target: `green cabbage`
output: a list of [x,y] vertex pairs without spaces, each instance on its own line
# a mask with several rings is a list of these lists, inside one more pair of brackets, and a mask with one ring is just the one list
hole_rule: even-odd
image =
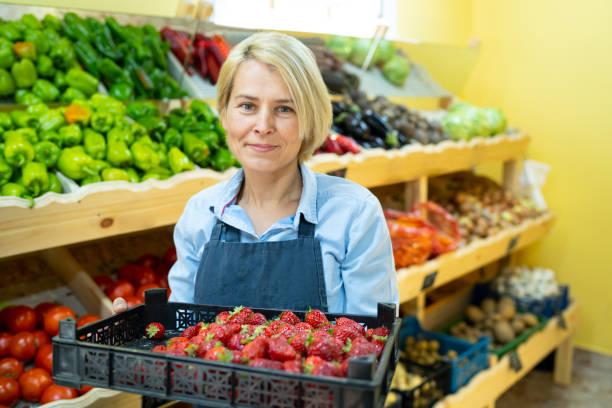
[[351,53],[349,57],[350,62],[357,66],[361,67],[363,64],[367,56],[371,43],[371,39],[356,39],[352,44],[352,48]]
[[383,65],[391,59],[396,55],[396,51],[393,45],[390,41],[382,39],[379,43],[377,48],[375,52],[373,60],[375,65]]
[[490,130],[490,134],[491,136],[503,133],[506,129],[507,124],[506,117],[500,109],[494,108],[483,108],[482,111],[488,119]]
[[403,86],[405,81],[408,76],[410,72],[410,66],[408,61],[404,58],[398,55],[396,55],[384,64],[382,71],[383,75],[387,80],[395,85],[399,86]]
[[454,140],[469,140],[471,137],[471,130],[469,122],[465,118],[464,116],[456,112],[449,113],[444,117],[442,118],[441,123],[445,133],[449,134]]
[[351,53],[352,47],[351,45],[353,40],[349,37],[339,36],[331,36],[326,42],[326,47],[331,50],[334,51],[337,56],[341,59],[346,60]]

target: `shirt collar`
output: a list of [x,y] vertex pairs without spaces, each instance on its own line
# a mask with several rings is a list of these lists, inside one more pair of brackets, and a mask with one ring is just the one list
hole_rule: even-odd
[[[317,184],[316,175],[303,163],[299,165],[303,184],[300,200],[294,221],[294,225],[297,230],[299,224],[300,214],[303,214],[305,219],[310,223],[317,224]],[[223,193],[215,203],[214,207],[210,209],[218,218],[222,219],[225,208],[234,203],[238,194],[244,178],[244,172],[242,168],[238,170],[227,183]]]

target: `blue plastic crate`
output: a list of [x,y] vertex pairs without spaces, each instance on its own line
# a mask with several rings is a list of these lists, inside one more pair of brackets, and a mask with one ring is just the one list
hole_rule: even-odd
[[451,365],[451,371],[450,392],[453,393],[463,386],[468,383],[471,378],[481,371],[489,368],[488,351],[488,347],[491,341],[489,337],[481,337],[476,344],[475,344],[440,333],[427,331],[422,329],[418,320],[415,317],[411,316],[404,319],[402,323],[402,327],[399,333],[399,345],[400,349],[404,349],[404,345],[407,338],[411,336],[417,340],[437,340],[440,345],[439,354],[444,355],[450,350],[455,350],[459,356],[455,359],[445,359],[443,360]]
[[[561,292],[559,295],[553,296],[540,300],[510,296],[516,303],[517,310],[531,313],[548,318],[551,318],[566,309],[569,304],[569,289],[568,285],[560,285]],[[490,282],[475,285],[472,300],[472,304],[479,305],[486,297],[491,297],[497,300],[503,296],[491,289]]]

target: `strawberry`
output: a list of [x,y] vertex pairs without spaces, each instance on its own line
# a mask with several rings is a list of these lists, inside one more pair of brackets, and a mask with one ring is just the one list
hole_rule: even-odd
[[188,344],[189,346],[189,339],[188,339],[184,337],[174,337],[170,339],[169,339],[166,345],[167,350],[168,349],[184,349]]
[[344,350],[347,354],[347,358],[355,357],[363,355],[372,354],[377,354],[376,346],[364,339],[359,339],[359,338],[354,341],[348,342]]
[[287,324],[281,324],[276,331],[276,334],[279,334],[287,338],[290,338],[294,336],[297,331],[293,325]]
[[208,340],[198,345],[198,350],[197,348],[196,356],[200,358],[205,358],[206,355],[208,351],[215,347],[222,346],[222,343],[219,342],[214,340]]
[[236,333],[228,340],[227,344],[227,348],[233,350],[240,350],[244,347],[244,343],[241,341],[247,339],[249,337],[247,333]]
[[253,360],[257,358],[263,358],[266,356],[268,345],[268,338],[261,336],[254,339],[246,345],[244,347],[241,351],[242,353],[242,361],[246,363]]
[[282,335],[278,337],[268,339],[268,354],[270,359],[280,361],[294,360],[296,357],[296,351],[289,344],[286,337]]
[[243,307],[244,306],[239,306],[234,309],[230,314],[229,319],[228,321],[231,322],[241,324],[239,325],[247,324],[249,318],[253,313],[251,309]]
[[347,326],[353,327],[357,332],[364,336],[366,335],[366,332],[365,327],[353,320],[345,317],[341,317],[337,319],[336,323],[336,327],[340,327]]
[[212,348],[205,354],[204,359],[216,361],[227,362],[231,362],[233,358],[232,352],[224,347],[222,346],[216,346]]
[[289,311],[284,311],[280,316],[280,320],[286,323],[293,325],[297,325],[301,321],[299,319],[293,312]]
[[283,363],[283,370],[287,372],[295,373],[299,374],[302,373],[302,364],[301,360],[289,360],[284,362]]
[[147,326],[145,330],[146,334],[147,337],[151,339],[163,339],[165,331],[165,330],[164,326],[160,323],[156,322],[153,322],[148,325]]
[[215,323],[219,324],[223,324],[227,322],[229,320],[230,316],[230,312],[228,311],[224,311],[220,313],[216,316]]
[[315,309],[314,310],[310,309],[306,315],[305,317],[305,321],[311,325],[312,327],[317,328],[326,323],[328,323],[328,320],[324,313],[319,310]]
[[267,320],[263,314],[259,313],[253,313],[248,319],[247,324],[252,325],[257,325],[255,326],[266,324]]
[[388,338],[388,336],[379,336],[375,334],[372,335],[371,343],[376,347],[376,351],[377,357],[381,357],[379,356],[381,355],[385,345]]
[[278,327],[283,324],[283,322],[279,320],[272,320],[264,329],[264,335],[267,337],[271,337],[275,334]]
[[212,339],[219,341],[225,344],[229,339],[231,336],[230,332],[229,327],[228,325],[220,325],[222,326],[217,326],[212,329],[209,329],[209,335],[212,335]]
[[343,347],[346,343],[346,340],[350,338],[351,340],[355,340],[357,338],[362,337],[358,331],[354,327],[350,326],[336,326],[333,332],[333,337],[341,342]]
[[297,330],[304,331],[310,331],[314,328],[311,325],[305,322],[301,322],[297,324],[296,323],[295,327]]
[[348,372],[348,368],[349,358],[347,358],[341,363],[340,368],[340,369],[343,375],[343,377],[346,377]]
[[311,333],[306,331],[298,331],[290,340],[290,344],[294,349],[297,352],[305,356],[308,347],[312,341],[313,337]]
[[315,337],[313,341],[308,349],[308,357],[315,356],[322,358],[327,361],[333,361],[340,360],[342,357],[343,351],[335,342],[329,335],[326,337]]
[[232,322],[229,323],[225,325],[229,337],[230,337],[235,334],[239,333],[242,329],[242,325]]
[[194,337],[199,334],[200,328],[199,328],[196,326],[189,326],[183,331],[182,336],[187,338],[190,339]]
[[308,374],[319,376],[329,376],[340,377],[342,376],[342,372],[339,365],[326,361],[316,356],[310,356],[305,360],[304,365],[304,372]]
[[390,330],[385,327],[380,326],[374,329],[368,329],[366,332],[366,336],[368,339],[372,339],[372,336],[375,335],[380,337],[384,337],[389,335],[390,334]]
[[180,357],[188,356],[187,352],[183,349],[175,348],[171,348],[173,349],[166,349],[165,354],[171,355],[182,356]]
[[155,352],[164,352],[166,350],[164,345],[157,345],[159,346],[155,346],[152,351]]
[[233,354],[232,363],[237,364],[242,364],[242,354],[241,350],[236,350],[232,351]]
[[205,335],[203,335],[199,334],[191,338],[190,341],[191,344],[195,344],[199,346],[200,345],[207,341],[207,339]]
[[279,361],[272,360],[264,358],[257,358],[251,361],[250,361],[248,365],[252,367],[257,367],[269,369],[279,370],[283,370],[283,365],[284,364]]

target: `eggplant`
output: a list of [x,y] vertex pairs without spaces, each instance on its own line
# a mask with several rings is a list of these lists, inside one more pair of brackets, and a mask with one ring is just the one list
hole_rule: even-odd
[[346,110],[346,104],[343,102],[332,102],[332,109],[334,117],[338,115]]
[[386,120],[385,122],[379,115],[369,109],[363,112],[363,118],[366,123],[370,128],[373,134],[384,139],[387,135],[387,134],[393,130]]

